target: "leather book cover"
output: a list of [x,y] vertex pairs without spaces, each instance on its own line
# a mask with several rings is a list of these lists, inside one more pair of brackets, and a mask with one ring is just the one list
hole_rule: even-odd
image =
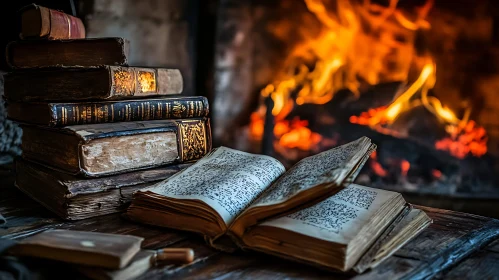
[[20,69],[50,67],[78,67],[107,65],[118,66],[127,66],[129,53],[129,41],[123,38],[91,38],[87,39],[51,40],[22,40],[10,42],[7,46],[6,51],[6,60],[9,66],[14,69]]
[[156,183],[166,179],[191,165],[190,163],[175,164],[149,169],[130,172],[98,178],[81,178],[51,169],[45,166],[18,157],[16,161],[16,187],[49,210],[65,220],[78,220],[125,211],[131,201],[133,192],[151,186]]
[[180,163],[200,159],[211,150],[211,132],[209,119],[205,118],[201,119],[192,119],[151,121],[125,123],[69,126],[58,129],[30,126],[22,126],[23,131],[22,146],[24,159],[40,163],[51,168],[75,175],[82,175],[88,177],[98,177],[106,175],[116,174],[174,163]]
[[183,89],[183,80],[181,72],[177,69],[133,67],[108,66],[68,68],[63,67],[38,69],[34,71],[16,71],[4,75],[4,96],[8,101],[17,102],[49,101],[60,102],[100,100],[121,100],[134,98],[155,97],[167,95],[180,94]]
[[63,12],[32,4],[24,7],[20,10],[22,23],[21,30],[21,39],[38,38],[45,38],[49,40],[64,39],[78,39],[85,38],[86,34],[84,25],[80,19]]
[[96,124],[102,123],[129,122],[152,120],[180,119],[191,118],[207,117],[209,113],[209,106],[206,97],[198,96],[186,97],[155,99],[142,99],[123,101],[90,102],[84,103],[10,103],[7,108],[8,116],[11,120],[23,123],[40,125],[52,127],[59,127],[73,125]]
[[19,256],[27,256],[55,260],[70,263],[115,269],[124,268],[139,251],[143,238],[135,236],[129,235],[67,230],[47,230],[22,240],[10,249],[9,253]]

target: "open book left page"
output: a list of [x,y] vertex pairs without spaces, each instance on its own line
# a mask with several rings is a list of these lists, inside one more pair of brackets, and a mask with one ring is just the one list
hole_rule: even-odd
[[271,157],[243,152],[224,147],[220,147],[211,151],[208,155],[190,167],[166,180],[136,193],[127,214],[131,219],[146,223],[197,232],[212,238],[222,235],[226,230],[228,225],[264,191],[269,185],[285,172],[284,166],[277,160]]

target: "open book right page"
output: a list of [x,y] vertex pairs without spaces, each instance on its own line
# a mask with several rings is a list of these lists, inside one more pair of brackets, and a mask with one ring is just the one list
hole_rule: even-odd
[[[340,269],[346,269],[353,265],[369,247],[376,238],[393,219],[404,208],[405,202],[400,194],[394,192],[382,190],[352,184],[329,198],[315,205],[279,218],[271,219],[260,224],[247,231],[243,237],[243,241],[249,248],[267,252],[272,252],[289,257],[301,259],[310,262],[317,262],[317,257],[323,249],[327,251],[325,259],[334,255],[336,259],[344,258],[344,262]],[[318,242],[309,243],[305,249],[302,236],[309,240],[313,238]],[[331,248],[344,248],[335,254]],[[322,265],[329,265],[326,260]],[[279,228],[279,230],[274,230],[268,228]],[[316,245],[318,250],[313,252]]]
[[347,245],[351,240],[375,213],[380,208],[389,200],[399,194],[392,192],[352,184],[326,200],[313,206],[288,215],[283,217],[267,221],[261,224],[263,226],[281,227],[307,235],[333,242]]

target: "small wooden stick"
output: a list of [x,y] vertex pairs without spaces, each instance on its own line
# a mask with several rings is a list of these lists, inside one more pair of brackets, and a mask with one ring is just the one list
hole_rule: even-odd
[[156,250],[152,260],[154,265],[165,264],[186,264],[191,263],[194,259],[194,253],[193,249],[189,248],[165,248]]

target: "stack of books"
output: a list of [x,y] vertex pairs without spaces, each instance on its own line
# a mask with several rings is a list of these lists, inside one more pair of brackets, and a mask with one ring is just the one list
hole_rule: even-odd
[[207,98],[199,96],[178,96],[183,90],[183,81],[180,71],[176,69],[128,67],[128,41],[122,38],[101,38],[85,39],[85,29],[80,19],[36,5],[31,5],[22,10],[22,40],[10,43],[7,47],[7,60],[13,70],[4,76],[5,99],[9,118],[20,123],[23,130],[22,147],[22,158],[16,162],[16,184],[18,188],[64,219],[80,219],[124,210],[131,198],[132,192],[169,177],[188,166],[211,150],[211,131],[208,117],[209,109]]

